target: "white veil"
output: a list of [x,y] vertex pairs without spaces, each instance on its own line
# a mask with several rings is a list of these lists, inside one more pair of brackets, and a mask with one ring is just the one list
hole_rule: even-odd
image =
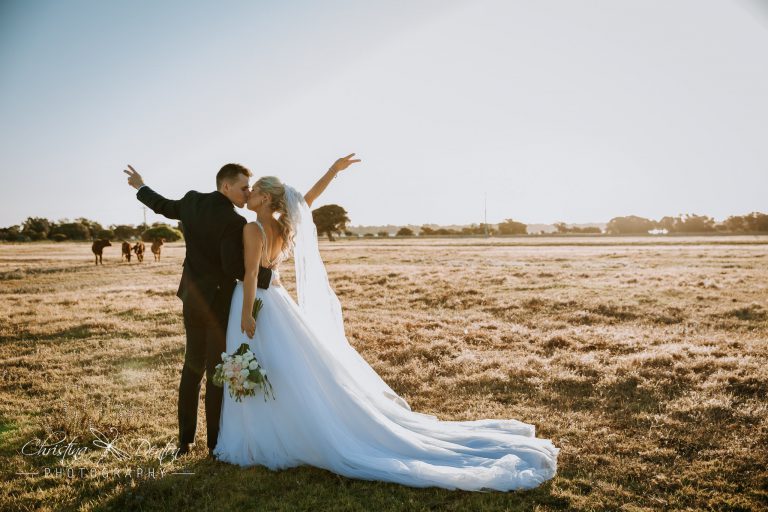
[[329,351],[332,356],[353,378],[357,386],[368,394],[381,396],[379,393],[406,409],[410,409],[407,403],[393,392],[389,387],[349,343],[345,335],[341,306],[336,294],[330,286],[325,267],[319,252],[317,232],[311,212],[302,194],[289,185],[284,185],[287,211],[295,231],[293,250],[297,296],[300,310],[321,344]]

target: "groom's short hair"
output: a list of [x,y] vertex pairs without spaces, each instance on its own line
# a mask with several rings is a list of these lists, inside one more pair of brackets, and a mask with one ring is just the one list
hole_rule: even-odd
[[216,181],[217,189],[220,189],[225,181],[231,181],[241,175],[243,175],[250,178],[252,175],[251,171],[239,164],[235,163],[228,163],[220,169],[216,176]]

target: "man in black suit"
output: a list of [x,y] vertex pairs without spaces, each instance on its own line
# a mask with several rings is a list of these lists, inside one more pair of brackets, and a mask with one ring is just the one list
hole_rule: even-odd
[[[216,446],[223,393],[223,388],[214,385],[212,380],[216,365],[221,361],[221,353],[226,350],[226,330],[232,293],[238,279],[243,280],[244,264],[242,235],[246,220],[234,210],[233,205],[242,208],[248,200],[250,171],[239,164],[228,164],[223,166],[216,176],[217,191],[207,193],[190,191],[181,200],[168,200],[145,185],[140,175],[129,165],[127,171],[129,184],[138,190],[137,198],[156,213],[181,221],[186,245],[186,255],[177,296],[183,301],[183,315],[186,334],[186,350],[179,391],[178,413],[179,431],[179,454],[187,453],[194,444],[197,422],[197,415],[202,376],[206,374],[205,403],[209,456]],[[259,282],[269,283],[269,276],[262,276],[260,271]]]

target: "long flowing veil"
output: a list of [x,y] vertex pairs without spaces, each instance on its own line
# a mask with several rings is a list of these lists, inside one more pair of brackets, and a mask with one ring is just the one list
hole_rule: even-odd
[[297,296],[300,310],[321,344],[331,353],[333,357],[352,378],[354,384],[367,395],[380,399],[382,396],[409,410],[408,404],[391,389],[349,343],[345,335],[341,306],[337,296],[330,285],[325,267],[319,252],[317,232],[311,212],[302,194],[289,185],[285,185],[285,192],[287,211],[295,230],[293,250]]

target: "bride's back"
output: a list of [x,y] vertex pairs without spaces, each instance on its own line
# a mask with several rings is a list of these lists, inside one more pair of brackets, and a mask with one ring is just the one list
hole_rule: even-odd
[[263,230],[265,238],[266,237],[264,250],[267,257],[268,261],[262,262],[263,266],[272,268],[279,264],[278,258],[283,251],[284,240],[282,236],[280,236],[278,223],[275,219],[262,223],[257,218],[256,223],[260,225]]

